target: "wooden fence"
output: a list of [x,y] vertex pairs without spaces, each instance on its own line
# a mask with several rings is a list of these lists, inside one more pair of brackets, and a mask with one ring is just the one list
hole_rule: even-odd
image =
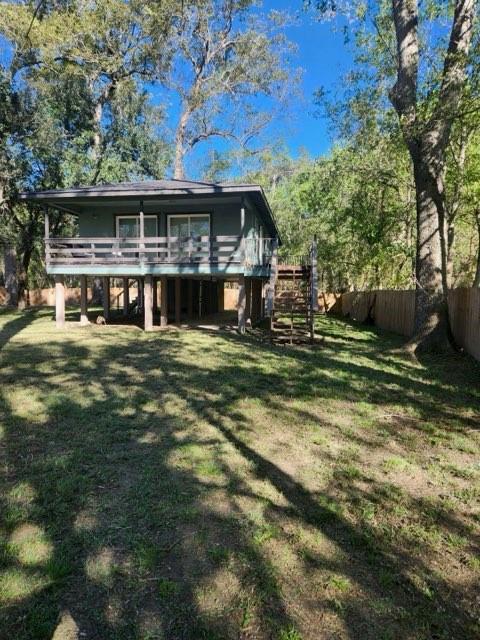
[[[363,323],[369,315],[373,318],[375,325],[382,329],[408,337],[413,334],[413,327],[415,292],[411,290],[403,291],[382,290],[369,292],[352,292],[339,294],[319,293],[319,311],[346,316]],[[449,291],[449,303],[450,317],[453,333],[458,344],[474,357],[480,361],[480,289],[459,288]],[[30,305],[55,305],[55,289],[30,290]],[[225,310],[236,310],[238,289],[225,288],[224,301]],[[80,304],[80,288],[69,288],[66,292],[66,304]],[[111,306],[123,306],[123,289],[111,288]],[[0,305],[5,301],[5,290],[0,287]],[[137,296],[137,290],[133,288],[130,291],[130,300]],[[89,289],[89,299],[91,294]]]
[[[55,306],[55,288],[47,288],[45,289],[35,289],[29,290],[29,304],[32,306]],[[80,305],[80,287],[67,287],[65,291],[65,300],[67,305]],[[123,305],[123,288],[110,287],[110,303],[113,308]],[[136,299],[138,292],[137,288],[131,287],[129,290],[129,300]],[[5,303],[6,297],[6,292],[4,288],[0,287],[0,305]],[[87,292],[88,301],[92,296],[92,290],[88,287]]]
[[[47,288],[45,289],[34,289],[29,291],[29,301],[31,306],[55,306],[55,288]],[[238,299],[238,288],[225,288],[224,293],[224,310],[236,310]],[[113,308],[123,307],[123,288],[110,287],[110,303]],[[80,288],[66,288],[66,304],[80,305]],[[6,292],[4,288],[0,286],[0,305],[4,304],[6,300]],[[129,291],[129,299],[133,300],[137,297],[138,291],[135,287],[131,287]],[[90,301],[92,292],[89,287],[87,295]]]
[[[331,303],[326,310],[332,313],[337,313],[351,318],[358,321],[363,322],[370,316],[379,328],[408,337],[413,333],[415,294],[414,290],[400,291],[381,290],[369,292],[351,292],[342,294],[335,299],[331,299]],[[449,291],[449,308],[451,325],[456,342],[476,359],[480,361],[480,288],[460,288]]]

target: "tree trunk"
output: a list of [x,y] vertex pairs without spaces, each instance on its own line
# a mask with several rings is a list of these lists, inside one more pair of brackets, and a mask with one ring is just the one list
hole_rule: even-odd
[[8,244],[5,249],[4,264],[5,262],[5,275],[6,299],[6,305],[13,307],[18,307],[18,286],[17,263],[17,258],[15,248]]
[[417,227],[416,280],[414,334],[407,344],[407,348],[414,352],[424,350],[441,350],[448,346],[450,334],[444,272],[444,259],[442,249],[442,230],[439,221],[444,219],[441,205],[442,194],[434,178],[432,168],[424,159],[422,150],[413,158],[416,189]]
[[453,288],[454,284],[453,261],[454,252],[455,236],[455,223],[453,219],[449,219],[451,220],[446,224],[446,263],[447,281],[447,285],[448,289]]
[[174,178],[181,180],[185,179],[184,160],[186,136],[186,129],[190,116],[190,111],[187,109],[182,112],[179,121],[175,137],[175,146],[174,169]]
[[100,173],[102,161],[102,130],[101,126],[103,114],[103,102],[101,98],[95,106],[93,116],[94,131],[92,145],[92,154],[94,163],[92,172],[91,183],[96,184]]
[[476,0],[456,0],[448,48],[445,57],[438,96],[434,110],[426,119],[418,105],[418,75],[420,51],[418,32],[418,0],[392,0],[392,11],[397,47],[397,80],[388,95],[398,115],[404,139],[408,147],[414,167],[417,215],[416,294],[414,336],[407,344],[408,350],[442,350],[448,347],[451,336],[448,313],[446,256],[445,198],[443,183],[445,172],[445,151],[449,142],[453,122],[457,115],[465,84],[468,56],[472,35]]
[[33,247],[30,241],[28,245],[24,249],[21,261],[21,270],[18,279],[18,303],[20,307],[28,306],[29,302],[28,287],[28,274],[33,248]]
[[474,280],[473,287],[480,287],[480,208],[475,211],[477,227],[478,237],[477,260],[476,271]]

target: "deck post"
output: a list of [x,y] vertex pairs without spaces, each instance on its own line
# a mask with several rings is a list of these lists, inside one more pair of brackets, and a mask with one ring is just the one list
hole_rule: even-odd
[[246,302],[246,296],[245,279],[244,275],[239,275],[238,301],[237,305],[238,315],[238,330],[241,334],[245,334],[246,324],[245,312]]
[[245,209],[244,200],[243,197],[241,202],[240,217],[240,233],[241,239],[240,243],[242,264],[244,264],[246,259],[246,252],[245,229]]
[[270,317],[273,313],[274,300],[275,290],[275,286],[277,278],[277,268],[278,256],[277,241],[273,239],[273,244],[271,261],[270,272],[270,276],[267,287],[266,308],[266,315]]
[[217,286],[218,306],[218,311],[223,313],[224,309],[224,280],[219,279],[217,282]]
[[87,277],[83,274],[80,278],[80,325],[84,326],[89,324],[87,313]]
[[139,312],[139,310],[144,308],[144,295],[143,282],[143,278],[138,278],[137,283],[138,291],[138,295],[137,299],[138,303],[137,309]]
[[206,316],[210,315],[211,311],[211,302],[210,281],[206,280],[203,283],[203,312]]
[[259,321],[259,281],[256,279],[252,279],[251,284],[251,317],[252,325]]
[[65,328],[65,290],[64,277],[61,275],[55,275],[55,312],[56,328],[61,329]]
[[176,276],[175,281],[175,323],[180,325],[181,321],[181,278]]
[[107,276],[103,276],[102,281],[102,287],[103,293],[102,291],[103,305],[103,313],[105,321],[108,321],[110,316],[110,278]]
[[187,302],[188,312],[188,317],[189,319],[193,318],[193,279],[189,277],[188,282],[188,298]]
[[160,325],[163,327],[167,326],[168,322],[168,302],[167,277],[162,275],[160,282],[161,282],[161,291],[160,314]]
[[50,238],[49,215],[49,209],[47,204],[44,210],[44,222],[45,244],[45,261],[47,268],[50,262]]
[[313,312],[318,311],[318,270],[317,247],[317,237],[315,234],[311,248],[311,308]]
[[152,279],[153,310],[155,314],[158,310],[158,291],[157,280],[154,276]]
[[245,310],[245,317],[246,323],[251,325],[252,307],[252,279],[249,277],[245,279],[245,295],[246,299]]
[[145,275],[144,282],[144,327],[145,331],[151,331],[153,328],[153,296],[152,275]]
[[129,281],[128,277],[124,277],[123,280],[123,314],[124,316],[128,316],[129,310]]
[[144,217],[144,206],[143,201],[140,201],[139,220],[139,231],[140,239],[139,237],[140,249],[139,257],[140,259],[140,264],[143,265],[145,258],[145,252],[143,251],[145,248],[145,240]]

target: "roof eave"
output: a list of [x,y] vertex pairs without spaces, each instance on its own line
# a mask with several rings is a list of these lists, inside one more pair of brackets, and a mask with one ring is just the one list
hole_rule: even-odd
[[[259,196],[272,223],[280,245],[282,244],[280,235],[276,221],[263,189],[260,185],[234,185],[213,187],[208,185],[203,187],[168,189],[134,189],[130,190],[106,189],[93,190],[89,188],[81,189],[57,190],[30,192],[23,192],[19,194],[19,200],[27,202],[44,202],[70,214],[77,215],[80,213],[68,208],[67,202],[76,199],[85,199],[124,198],[144,200],[173,196],[218,195],[236,194],[241,195],[255,195]],[[64,205],[62,201],[67,201]]]

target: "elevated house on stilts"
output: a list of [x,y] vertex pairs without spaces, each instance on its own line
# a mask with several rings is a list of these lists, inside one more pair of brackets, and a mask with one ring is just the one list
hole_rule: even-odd
[[[258,185],[222,184],[181,180],[160,180],[22,193],[20,199],[45,205],[45,252],[47,273],[55,278],[57,327],[65,325],[65,277],[71,276],[79,278],[81,289],[81,323],[87,323],[87,281],[102,278],[103,309],[106,321],[110,316],[110,285],[112,278],[123,280],[123,312],[128,315],[133,305],[129,298],[129,283],[136,279],[139,293],[134,307],[143,311],[145,331],[152,330],[158,309],[158,323],[163,327],[172,321],[178,324],[223,310],[224,287],[226,282],[238,282],[238,330],[243,333],[248,322],[256,322],[273,313],[277,275],[277,250],[280,244],[279,233],[271,210],[262,188]],[[70,238],[51,236],[48,212],[53,209],[78,217],[78,236]]]

